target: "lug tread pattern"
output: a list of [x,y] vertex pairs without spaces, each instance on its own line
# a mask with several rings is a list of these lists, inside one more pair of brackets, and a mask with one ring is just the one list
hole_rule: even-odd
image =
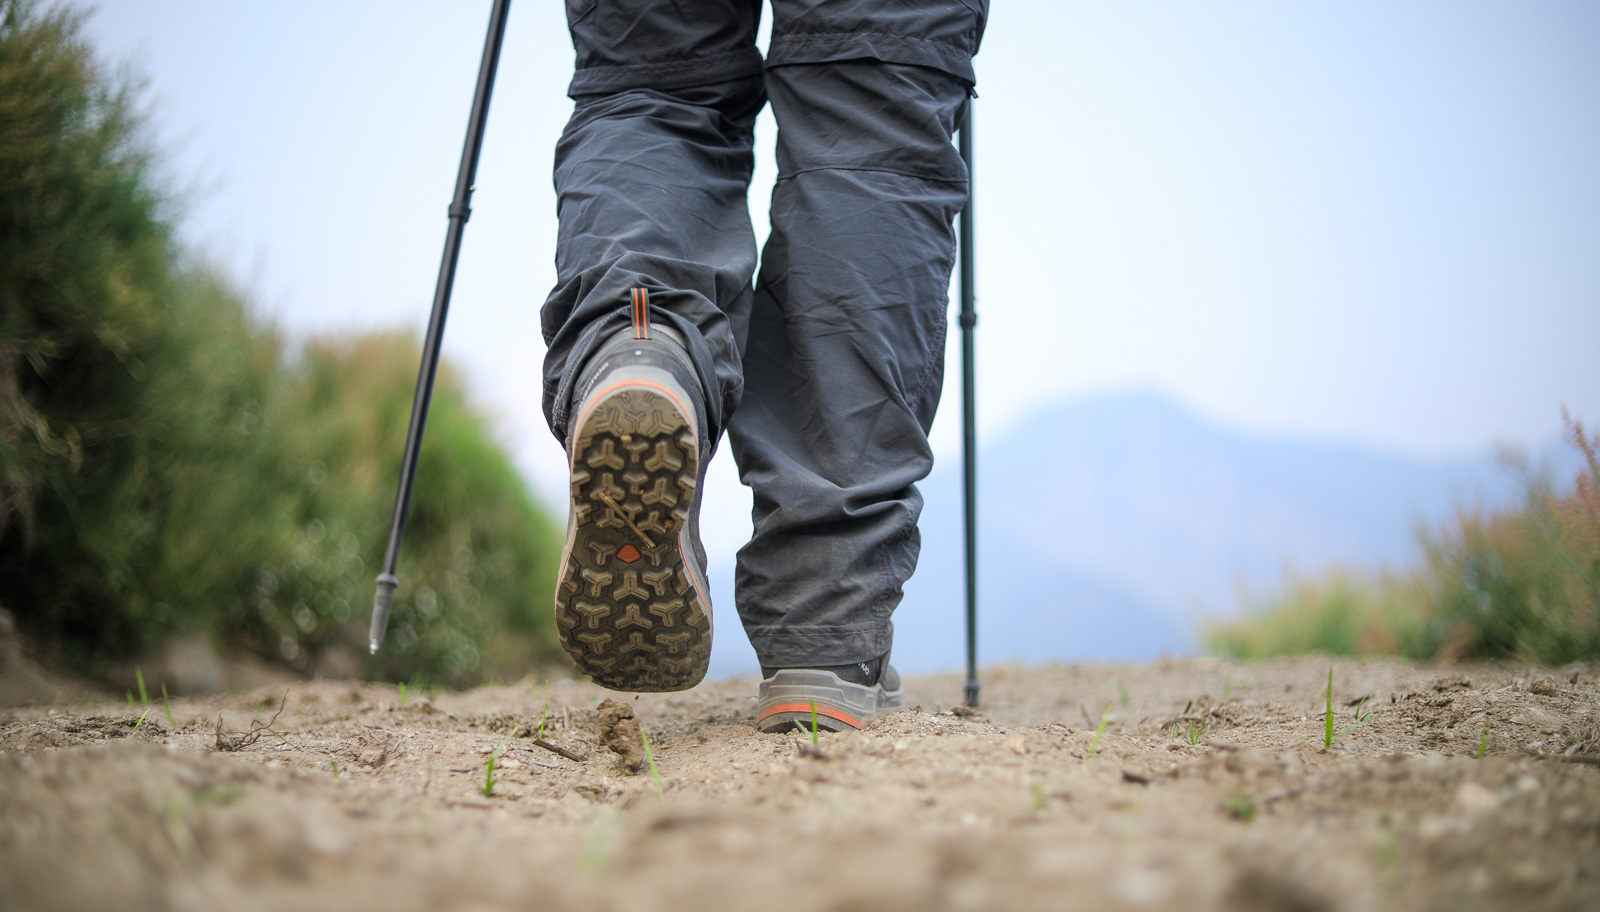
[[[710,611],[691,580],[688,562],[694,559],[679,542],[698,492],[699,450],[691,424],[670,398],[648,387],[618,390],[592,408],[575,434],[571,491],[575,535],[557,585],[555,612],[562,645],[581,671],[606,688],[630,692],[682,691],[701,681],[708,665],[711,645]],[[646,534],[655,545],[649,548],[638,532]],[[627,516],[618,516],[613,503]]]

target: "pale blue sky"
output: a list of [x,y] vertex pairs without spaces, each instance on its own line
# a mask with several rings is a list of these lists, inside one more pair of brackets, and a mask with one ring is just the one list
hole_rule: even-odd
[[[1600,425],[1600,3],[1588,2],[1283,2],[1153,3],[1000,0],[978,61],[979,428],[991,437],[1043,402],[1125,388],[1156,390],[1213,421],[1260,434],[1344,441],[1428,459],[1485,453],[1496,440],[1538,446],[1556,437],[1562,403]],[[252,290],[264,309],[298,332],[425,323],[489,4],[113,0],[90,19],[88,32],[104,51],[145,71],[171,176],[193,190],[184,237]],[[557,2],[514,3],[446,340],[539,493],[559,504],[564,458],[540,418],[538,307],[553,280],[554,201],[549,175],[552,148],[567,115],[571,51]],[[707,547],[725,562],[748,533],[748,500],[723,454],[708,486]],[[960,452],[954,345],[943,412],[934,433],[941,460]],[[774,125],[763,115],[751,211],[763,237]]]
[[[1214,422],[1259,434],[1339,441],[1427,459],[1486,453],[1497,440],[1538,447],[1557,436],[1562,403],[1600,425],[1600,7],[1589,0],[1155,3],[999,0],[977,66],[980,433],[992,438],[1043,402],[1131,388],[1157,391]],[[183,237],[248,288],[265,311],[297,332],[425,324],[489,3],[111,0],[89,19],[89,35],[109,55],[145,71],[169,174],[191,193]],[[466,372],[536,490],[562,513],[563,455],[540,418],[538,307],[553,280],[554,199],[549,174],[552,147],[571,108],[564,94],[572,56],[558,2],[519,0],[513,7],[444,349]],[[705,533],[714,566],[727,567],[748,533],[749,502],[723,449],[708,482]],[[940,460],[959,458],[959,393],[952,345],[945,404],[933,436]],[[751,213],[763,238],[775,125],[762,115]],[[748,646],[724,634],[715,661],[723,671],[748,663]]]

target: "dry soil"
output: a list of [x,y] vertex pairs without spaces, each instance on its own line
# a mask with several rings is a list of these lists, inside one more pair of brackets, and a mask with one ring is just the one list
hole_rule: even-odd
[[[717,681],[680,694],[623,697],[649,739],[659,779],[603,746],[598,706],[610,693],[576,682],[536,683],[402,697],[395,687],[321,681],[219,697],[137,707],[103,701],[0,711],[0,905],[7,909],[357,910],[512,909],[654,910],[1171,909],[1199,910],[1600,909],[1600,667],[1422,666],[1390,661],[1332,661],[1337,739],[1323,748],[1327,659],[1310,657],[1257,663],[1186,660],[1127,666],[999,667],[986,671],[981,712],[958,711],[962,681],[952,676],[908,680],[910,706],[864,732],[820,737],[754,732],[754,680]],[[484,795],[487,762],[498,746],[494,789]]]

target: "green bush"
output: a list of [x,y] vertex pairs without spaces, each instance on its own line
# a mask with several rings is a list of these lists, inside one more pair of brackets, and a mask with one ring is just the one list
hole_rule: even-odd
[[[48,655],[70,670],[91,673],[148,651],[175,633],[201,634],[313,671],[335,650],[364,653],[366,617],[388,530],[420,345],[406,333],[316,340],[292,350],[210,271],[180,261],[133,111],[134,89],[103,74],[79,36],[77,15],[16,0],[0,0],[0,556],[0,600]],[[466,684],[556,655],[549,605],[558,539],[447,364],[436,388],[409,526],[389,647],[367,673]]]
[[1529,474],[1520,505],[1500,512],[1461,511],[1448,529],[1420,534],[1424,557],[1419,567],[1368,575],[1337,571],[1317,580],[1291,582],[1282,592],[1249,609],[1237,620],[1207,625],[1203,637],[1211,651],[1243,658],[1313,651],[1344,655],[1386,653],[1421,658],[1512,658],[1553,664],[1600,658],[1600,461],[1596,454],[1600,441],[1587,437],[1580,422],[1568,418],[1568,438],[1586,459],[1570,495],[1556,495],[1547,480]]
[[[551,602],[560,543],[554,526],[536,506],[504,450],[494,442],[483,418],[469,407],[454,371],[445,363],[436,384],[401,556],[401,581],[383,660],[388,677],[408,677],[418,673],[451,683],[480,679],[480,669],[505,672],[557,654]],[[297,500],[281,505],[276,521],[293,544],[284,561],[266,569],[256,589],[256,610],[282,642],[307,635],[307,615],[331,637],[343,628],[352,641],[364,644],[372,586],[386,544],[421,343],[406,333],[312,342],[292,369],[266,421],[288,437],[286,480],[277,490],[298,492]],[[352,610],[360,621],[357,629],[344,626]]]
[[[86,661],[94,648],[78,636],[104,618],[109,640],[134,636],[112,605],[129,591],[130,581],[116,569],[135,562],[139,536],[126,527],[142,514],[147,449],[153,427],[138,405],[161,337],[162,302],[170,293],[173,252],[161,202],[150,181],[129,85],[106,79],[78,34],[78,16],[61,8],[42,12],[22,0],[0,0],[0,555],[0,598],[28,622],[45,612],[71,658]],[[77,581],[100,577],[87,591]]]

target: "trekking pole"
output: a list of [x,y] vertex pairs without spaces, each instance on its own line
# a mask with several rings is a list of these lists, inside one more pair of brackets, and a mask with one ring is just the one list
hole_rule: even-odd
[[422,355],[388,545],[375,596],[369,634],[369,651],[376,655],[386,630],[398,581],[395,574],[426,420],[436,375],[442,337],[466,220],[470,217],[470,201],[488,113],[488,109],[508,13],[510,0],[494,0],[452,202],[448,210],[449,221],[430,319]]
[[977,675],[976,486],[976,460],[974,334],[976,323],[975,299],[973,203],[975,199],[972,149],[973,99],[969,98],[958,138],[958,150],[968,170],[969,195],[959,217],[960,283],[960,324],[962,339],[963,491],[964,499],[966,636],[967,677],[965,685],[965,702],[968,707],[978,708],[980,687]]

